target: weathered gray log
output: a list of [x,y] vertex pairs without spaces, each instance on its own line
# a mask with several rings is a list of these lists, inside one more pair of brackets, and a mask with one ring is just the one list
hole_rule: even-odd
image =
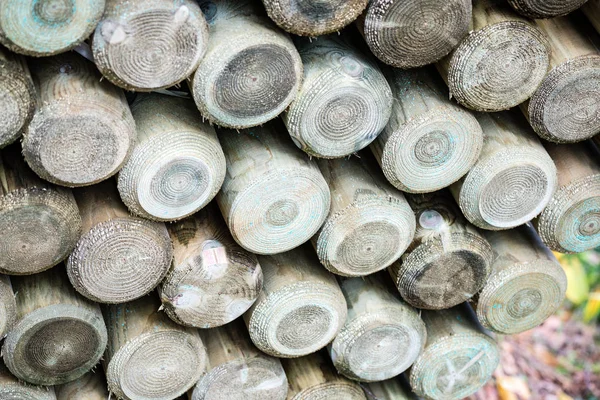
[[78,379],[54,388],[57,400],[106,400],[109,398],[109,394],[104,373],[96,371],[94,372],[90,371]]
[[82,223],[74,197],[69,189],[57,187],[41,180],[28,167],[21,157],[19,145],[15,144],[3,150],[0,156],[0,273],[12,275],[21,275],[32,274],[48,269],[64,260],[71,252],[80,236]]
[[415,220],[413,212],[402,194],[386,182],[374,161],[365,155],[361,158],[329,160],[319,160],[318,165],[330,188],[332,201],[328,217],[318,233],[313,237],[312,241],[321,262],[328,270],[336,274],[346,276],[364,276],[386,268],[401,256],[413,239],[415,230]]
[[330,343],[338,333],[346,320],[347,306],[342,293],[333,275],[321,267],[310,246],[306,245],[288,252],[269,256],[260,256],[259,260],[264,274],[264,287],[256,302],[244,316],[253,342],[261,351],[273,356],[287,358],[298,357],[315,352]]
[[78,295],[68,281],[63,266],[34,275],[12,278],[13,288],[16,294],[17,322],[8,334],[2,348],[3,359],[10,371],[21,380],[38,385],[53,385],[65,383],[78,378],[87,372],[98,362],[104,351],[107,343],[107,331],[98,305]]
[[407,193],[421,193],[432,192],[448,186],[464,176],[477,160],[481,152],[483,141],[482,130],[474,116],[448,99],[448,89],[432,68],[415,70],[383,69],[392,89],[394,99],[391,117],[387,125],[370,147],[389,182],[397,188]]
[[362,31],[366,41],[372,52],[382,61],[387,64],[404,69],[418,67],[436,62],[451,52],[461,41],[468,34],[472,16],[472,6],[470,0],[450,0],[442,2],[435,0],[371,0],[365,14],[358,22],[359,27]]
[[109,391],[121,399],[129,400],[146,399],[173,399],[183,394],[195,384],[205,372],[208,360],[205,348],[198,334],[197,330],[183,327],[174,323],[163,313],[158,311],[160,304],[157,295],[153,294],[131,302],[106,306],[103,311],[108,331],[108,343],[103,361],[107,377]]
[[17,316],[15,296],[10,279],[8,276],[0,274],[0,340],[6,336],[16,321]]
[[0,3],[0,42],[14,52],[38,57],[47,56],[64,52],[74,47],[85,40],[93,31],[100,20],[105,8],[105,0],[73,0],[67,1],[45,0],[5,0]]
[[464,304],[447,310],[435,311],[424,310],[421,315],[427,327],[427,343],[425,349],[409,371],[410,385],[416,394],[427,399],[433,399],[456,400],[464,398],[476,392],[490,379],[499,362],[500,357],[499,350],[495,341],[482,331],[471,309]]
[[389,291],[385,285],[374,276],[363,278],[341,279],[340,286],[348,306],[347,320],[329,348],[330,356],[337,371],[350,379],[369,382],[386,380],[398,375],[410,367],[423,349],[426,341],[426,330],[417,310],[403,302]]
[[31,385],[18,380],[15,376],[14,377],[0,359],[0,397],[4,400],[57,400],[53,387],[40,387]]
[[241,316],[256,300],[262,288],[263,280],[262,271],[255,256],[241,248],[232,238],[216,205],[213,203],[195,215],[171,225],[169,229],[174,247],[174,259],[172,267],[159,288],[160,297],[167,315],[174,321],[180,324],[202,328],[210,328],[224,325]]
[[531,226],[523,225],[512,230],[499,232],[485,231],[484,235],[494,250],[496,257],[492,266],[492,272],[482,291],[478,294],[474,308],[482,325],[488,329],[503,334],[516,334],[533,328],[539,325],[557,310],[562,304],[565,297],[567,282],[565,273],[553,254],[544,246]]
[[173,248],[165,224],[130,216],[125,206],[121,203],[114,181],[106,181],[94,186],[76,190],[75,195],[83,222],[83,233],[67,263],[67,271],[71,282],[77,291],[86,297],[97,302],[108,303],[121,303],[139,298],[153,290],[162,280],[168,271],[173,257]]
[[530,18],[534,18],[538,19],[543,18],[552,18],[566,15],[577,9],[586,3],[589,0],[508,0],[509,4],[517,11],[521,14]]
[[412,391],[403,374],[402,376],[379,382],[372,382],[362,386],[368,400],[418,400],[417,396]]
[[290,38],[268,19],[259,3],[248,0],[201,0],[200,5],[210,26],[210,34],[207,53],[192,78],[190,84],[196,104],[204,117],[220,126],[235,128],[245,128],[260,125],[274,118],[286,109],[297,94],[302,78],[302,63],[299,55]]
[[551,70],[531,98],[528,104],[523,104],[521,108],[527,115],[531,125],[539,136],[549,141],[560,143],[567,143],[585,140],[599,133],[600,129],[600,54],[598,47],[600,36],[583,18],[561,17],[547,20],[538,20],[536,23],[549,39],[552,52],[550,60]]
[[288,382],[283,368],[279,359],[262,354],[252,343],[248,335],[248,331],[240,319],[225,326],[209,330],[200,331],[200,335],[207,348],[208,358],[208,373],[199,380],[189,400],[285,400],[288,392]]
[[577,253],[592,249],[600,245],[600,154],[594,144],[589,142],[567,145],[558,145],[546,143],[546,149],[556,164],[558,172],[558,188],[548,205],[535,222],[537,230],[543,242],[553,250],[563,253]]
[[482,288],[490,272],[493,255],[491,247],[475,227],[466,221],[448,192],[437,192],[431,194],[407,195],[407,199],[413,209],[417,219],[417,227],[414,240],[400,260],[392,265],[389,270],[403,299],[413,306],[424,309],[447,309],[468,300]]
[[338,158],[357,152],[370,144],[379,134],[389,119],[392,107],[392,94],[388,83],[374,60],[337,35],[330,35],[312,40],[299,38],[296,42],[304,67],[304,78],[298,95],[283,116],[283,120],[295,144],[309,155],[325,158]]
[[23,139],[23,154],[30,167],[42,178],[57,184],[70,187],[90,185],[108,178],[116,173],[128,158],[136,136],[134,121],[122,91],[106,81],[102,81],[99,73],[90,62],[74,52],[37,60],[29,64],[39,94],[41,106],[35,113]]
[[549,68],[550,51],[548,41],[543,32],[530,21],[516,14],[504,0],[475,0],[473,4],[473,24],[471,32],[450,55],[436,65],[449,86],[451,95],[461,104],[473,110],[491,112],[506,110],[519,104],[531,97],[544,78]]
[[483,130],[484,140],[483,150],[480,157],[471,170],[461,180],[454,184],[450,188],[464,215],[471,223],[482,229],[495,230],[509,229],[520,225],[531,220],[539,214],[549,202],[557,186],[557,172],[554,163],[521,114],[513,111],[493,114],[477,113],[476,116]]
[[262,127],[251,129],[239,133],[232,130],[219,131],[219,137],[226,159],[227,173],[222,187],[216,198],[228,226],[235,240],[244,248],[256,254],[274,254],[290,250],[309,240],[322,225],[329,211],[331,199],[329,189],[316,163],[294,146],[285,133],[285,127],[278,121]]
[[208,39],[208,26],[199,5],[194,0],[106,0],[106,10],[93,35],[92,47],[94,60],[101,73],[114,84],[128,90],[143,91],[150,91],[170,87],[182,81],[192,74],[198,66],[207,49]]
[[198,211],[212,200],[222,185],[225,174],[225,158],[214,129],[206,123],[202,122],[197,110],[192,101],[166,95],[151,94],[137,96],[131,108],[136,123],[137,141],[130,158],[119,173],[118,180],[118,187],[122,199],[132,213],[151,220],[168,221],[181,219]]

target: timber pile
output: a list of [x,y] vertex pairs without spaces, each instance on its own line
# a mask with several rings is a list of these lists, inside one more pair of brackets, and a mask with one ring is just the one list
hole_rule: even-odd
[[477,391],[491,376],[500,359],[494,336],[518,333],[539,325],[562,305],[567,279],[552,252],[579,253],[600,246],[600,36],[600,0],[176,0],[0,0],[0,143],[0,399],[83,400],[170,400],[186,395],[192,400],[337,400],[460,399]]

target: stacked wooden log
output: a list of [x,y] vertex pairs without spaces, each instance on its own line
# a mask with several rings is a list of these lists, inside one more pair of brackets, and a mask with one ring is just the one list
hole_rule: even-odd
[[185,395],[194,400],[425,399],[459,399],[474,393],[490,379],[500,357],[494,334],[516,334],[539,325],[562,305],[567,279],[552,252],[581,252],[600,246],[600,33],[600,1],[576,0],[240,0],[0,0],[0,144],[0,398],[56,400],[137,399],[169,400]]

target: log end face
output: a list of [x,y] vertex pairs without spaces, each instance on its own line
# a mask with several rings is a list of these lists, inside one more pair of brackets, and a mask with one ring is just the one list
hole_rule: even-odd
[[525,16],[534,19],[542,19],[560,17],[568,14],[576,10],[586,3],[589,0],[508,0],[509,3],[516,11]]
[[50,388],[43,388],[15,382],[16,383],[4,383],[0,389],[0,397],[4,400],[57,400],[54,389]]
[[367,398],[361,387],[356,383],[343,380],[345,381],[328,382],[307,388],[294,396],[291,400],[325,400],[323,399],[332,400],[366,400]]
[[33,115],[36,103],[36,95],[32,80],[19,68],[12,67],[8,64],[3,64],[0,74],[0,90],[3,95],[0,99],[0,149],[12,143],[20,137]]

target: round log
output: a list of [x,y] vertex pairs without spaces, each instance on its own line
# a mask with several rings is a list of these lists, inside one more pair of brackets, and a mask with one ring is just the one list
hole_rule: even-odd
[[94,61],[103,75],[114,84],[127,90],[142,91],[150,91],[170,87],[184,80],[195,71],[207,50],[208,38],[208,26],[199,5],[194,0],[106,0],[106,10],[93,35],[92,46]]
[[329,214],[319,232],[312,239],[320,261],[330,271],[341,276],[364,276],[386,268],[399,258],[413,240],[415,229],[415,217],[403,194],[392,187],[384,179],[373,160],[363,157],[357,158],[330,160],[319,160],[318,165],[331,190],[331,206]]
[[379,382],[372,382],[362,386],[367,396],[368,400],[417,400],[416,395],[412,392],[408,383],[403,374],[399,377]]
[[563,16],[572,12],[584,5],[589,0],[508,0],[508,3],[519,13],[530,18],[540,19],[545,18],[553,18]]
[[200,331],[200,336],[207,347],[208,357],[208,373],[201,378],[195,387],[190,400],[285,400],[288,392],[288,384],[286,376],[280,361],[276,358],[265,355],[255,348],[248,336],[248,332],[242,321],[239,320],[225,326],[209,330]]
[[497,343],[481,330],[471,309],[465,305],[440,311],[423,311],[422,316],[427,328],[427,345],[409,372],[410,385],[416,394],[427,399],[454,400],[462,399],[476,392],[490,379],[499,362],[500,355]]
[[105,400],[109,398],[109,394],[104,374],[100,372],[92,372],[90,371],[78,379],[68,383],[55,387],[56,396],[57,400]]
[[41,178],[57,184],[70,187],[91,185],[106,179],[115,174],[128,158],[136,136],[134,121],[122,91],[109,83],[101,80],[101,76],[91,63],[76,53],[71,52],[54,57],[36,60],[30,64],[32,75],[36,83],[42,106],[36,112],[23,138],[23,155],[30,166]]
[[475,309],[478,319],[484,327],[500,334],[516,334],[533,328],[539,325],[557,310],[562,304],[565,297],[567,281],[564,271],[554,256],[542,243],[532,227],[527,224],[509,231],[485,231],[484,235],[492,247],[496,255],[491,275],[477,298]]
[[207,363],[206,350],[198,334],[197,330],[183,327],[174,323],[163,313],[158,311],[160,302],[154,294],[131,302],[107,306],[103,310],[108,332],[108,343],[103,361],[107,377],[109,391],[121,399],[129,400],[142,399],[151,399],[162,400],[173,399],[183,394],[193,386],[206,371]]
[[105,8],[105,0],[5,0],[0,3],[0,42],[14,52],[37,57],[48,56],[64,52],[73,48],[86,39],[92,32],[100,20]]
[[256,300],[262,288],[263,280],[262,270],[255,256],[241,248],[232,238],[216,205],[213,203],[193,216],[169,226],[170,233],[174,247],[174,259],[172,267],[159,288],[159,292],[163,306],[168,316],[179,324],[201,328],[211,328],[225,325],[242,315]]
[[167,230],[164,224],[130,216],[125,206],[121,203],[114,182],[108,181],[74,192],[83,220],[83,233],[67,263],[67,271],[71,282],[77,291],[89,299],[103,303],[122,303],[136,299],[149,293],[159,284],[168,272],[173,256],[173,247]]
[[542,241],[553,250],[563,253],[577,253],[590,250],[600,245],[600,154],[594,144],[589,142],[584,142],[568,145],[558,145],[547,143],[545,148],[557,166],[558,176],[558,188],[548,205],[535,222]]
[[293,144],[285,135],[283,124],[273,123],[266,126],[245,131],[240,133],[231,130],[219,131],[219,138],[226,158],[227,172],[221,191],[216,196],[217,201],[234,239],[244,248],[256,254],[272,254],[284,252],[294,248],[307,241],[316,233],[326,219],[330,206],[330,191],[316,163],[298,149]]
[[0,46],[0,91],[2,94],[0,101],[0,149],[16,141],[23,133],[32,118],[37,102],[37,96],[32,78],[30,74],[29,69],[24,58],[17,55],[13,54],[3,47]]
[[433,63],[450,53],[461,41],[468,34],[472,16],[472,6],[470,0],[450,0],[442,2],[434,0],[371,0],[363,19],[359,20],[358,24],[369,47],[375,56],[385,63],[403,69],[413,68]]
[[60,266],[34,275],[12,278],[12,284],[16,294],[17,322],[8,334],[2,348],[3,359],[10,371],[21,380],[38,385],[55,385],[65,383],[78,378],[87,372],[98,362],[104,351],[107,341],[107,331],[98,305],[78,295],[68,281],[64,268]]
[[61,262],[70,254],[80,236],[82,223],[74,197],[69,189],[57,187],[41,180],[27,166],[20,155],[20,149],[15,144],[3,151],[0,157],[0,273],[12,275],[25,275],[40,272]]
[[273,356],[286,358],[297,357],[315,352],[330,343],[338,333],[346,320],[347,308],[343,295],[333,275],[320,266],[310,246],[306,245],[288,252],[269,256],[260,256],[259,260],[264,274],[264,287],[257,300],[244,316],[253,342],[263,352]]
[[424,347],[426,339],[426,330],[417,310],[406,304],[390,293],[384,285],[375,277],[343,279],[340,285],[348,306],[348,318],[329,348],[331,358],[337,371],[350,379],[369,382],[386,380],[400,374],[410,367]]
[[284,111],[297,95],[302,78],[302,64],[301,59],[290,38],[276,27],[266,16],[258,2],[254,3],[249,0],[201,0],[200,5],[210,26],[210,34],[207,53],[191,80],[190,84],[195,102],[203,116],[217,125],[233,128],[245,128],[260,125],[274,118]]
[[0,340],[3,339],[10,330],[16,321],[17,316],[15,295],[11,283],[10,279],[8,276],[0,274]]
[[530,221],[540,213],[550,201],[557,185],[557,171],[554,163],[523,117],[514,111],[493,114],[477,113],[476,117],[483,130],[484,143],[481,155],[471,170],[458,182],[453,184],[450,188],[464,215],[471,223],[482,229],[495,230],[509,229]]
[[490,272],[490,267],[493,260],[493,253],[489,244],[477,230],[465,220],[457,206],[447,192],[437,192],[433,194],[407,195],[407,199],[413,210],[418,221],[414,240],[400,260],[392,265],[389,270],[403,299],[415,307],[434,310],[450,308],[467,300],[477,293],[484,285]]
[[223,183],[225,172],[225,158],[213,127],[201,121],[196,108],[190,100],[164,95],[150,94],[137,96],[131,108],[136,123],[137,141],[131,156],[118,175],[118,187],[122,200],[132,213],[151,220],[166,221],[178,220],[196,212],[208,204],[215,196]]
[[324,352],[317,352],[301,358],[285,359],[281,360],[289,382],[288,396],[288,400],[319,400],[323,399],[332,400],[366,400],[365,394],[359,385],[337,374]]
[[480,155],[483,143],[483,136],[481,128],[475,117],[469,112],[457,106],[448,99],[448,89],[432,68],[416,70],[385,69],[384,72],[391,86],[394,100],[391,117],[383,130],[370,147],[389,182],[397,188],[407,193],[426,193],[442,189],[457,181],[469,171]]
[[304,67],[304,78],[298,95],[283,116],[283,120],[294,143],[309,155],[322,158],[337,158],[346,156],[356,152],[369,145],[381,131],[389,119],[392,103],[392,95],[388,84],[374,60],[363,54],[347,41],[336,35],[330,35],[313,40],[300,39],[296,42]]
[[492,0],[478,0],[473,3],[473,30],[448,57],[440,61],[437,65],[440,72],[448,84],[451,96],[464,106],[477,111],[495,112],[509,109],[529,99],[541,83],[549,69],[550,50],[547,37],[533,23],[515,13],[504,1]]
[[561,17],[548,20],[538,20],[536,23],[549,39],[552,52],[550,66],[552,68],[530,100],[528,105],[523,104],[522,109],[527,115],[531,125],[538,135],[546,140],[558,143],[572,143],[590,138],[600,132],[600,55],[598,48],[600,37],[588,23],[582,18]]
[[53,387],[40,387],[27,384],[20,381],[14,376],[10,372],[0,360],[0,397],[4,400],[57,400]]

